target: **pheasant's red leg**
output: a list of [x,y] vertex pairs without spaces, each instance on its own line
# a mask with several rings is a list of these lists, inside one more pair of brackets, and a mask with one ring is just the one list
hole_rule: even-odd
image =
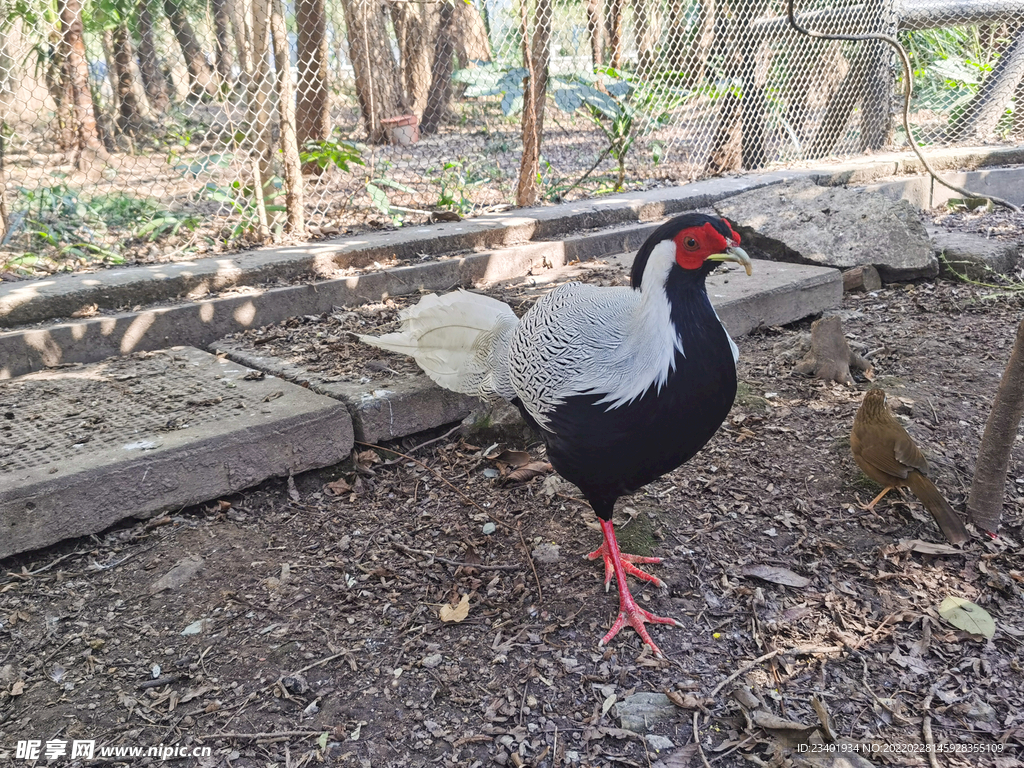
[[[619,613],[611,629],[600,641],[599,646],[603,646],[612,640],[622,627],[627,623],[635,629],[645,644],[649,646],[658,657],[665,657],[650,637],[644,625],[649,622],[682,626],[679,622],[671,618],[657,616],[639,607],[629,590],[626,579],[626,572],[639,572],[641,578],[662,586],[661,580],[631,565],[628,559],[635,556],[620,554],[611,521],[600,520],[605,542],[601,548],[590,556],[592,560],[603,554],[607,566],[610,561],[616,579],[620,602]],[[632,561],[647,562],[660,562],[659,558],[639,558]]]

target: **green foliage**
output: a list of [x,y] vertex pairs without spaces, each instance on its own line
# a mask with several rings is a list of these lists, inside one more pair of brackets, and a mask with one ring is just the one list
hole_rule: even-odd
[[479,185],[488,178],[479,172],[473,163],[460,159],[444,164],[439,174],[430,178],[431,182],[439,187],[438,199],[435,205],[436,209],[450,210],[462,215],[470,213],[473,208],[473,203],[467,193],[474,187]]
[[[554,93],[555,104],[562,110],[569,113],[581,110],[602,131],[607,142],[606,153],[618,163],[618,174],[613,191],[621,190],[625,182],[627,157],[636,140],[668,122],[673,111],[693,94],[672,86],[667,80],[645,81],[622,71],[609,67],[599,71],[601,88],[596,81],[580,78],[562,80]],[[651,142],[652,162],[659,163],[665,148],[661,142]]]
[[352,164],[365,165],[361,150],[353,144],[344,141],[324,140],[310,140],[305,143],[300,153],[300,159],[303,165],[314,162],[319,168],[336,167],[348,173]]
[[120,194],[104,194],[88,197],[63,182],[33,189],[18,187],[19,196],[10,216],[11,232],[8,236],[9,244],[20,240],[31,252],[5,262],[13,266],[30,266],[47,258],[57,260],[59,269],[62,262],[71,259],[119,264],[124,262],[123,245],[133,240],[152,241],[164,236],[196,228],[200,222],[197,217],[170,212],[146,199]]
[[[209,182],[204,186],[204,194],[209,200],[219,203],[222,209],[226,208],[230,214],[236,216],[237,220],[225,237],[226,242],[237,240],[258,230],[260,221],[259,201],[256,197],[254,187],[236,180],[227,186]],[[284,185],[281,177],[273,176],[263,183],[263,201],[275,198]],[[267,204],[263,206],[267,214],[287,212],[286,206]],[[275,226],[279,231],[283,223],[278,222]],[[272,223],[272,217],[268,217],[268,223]]]

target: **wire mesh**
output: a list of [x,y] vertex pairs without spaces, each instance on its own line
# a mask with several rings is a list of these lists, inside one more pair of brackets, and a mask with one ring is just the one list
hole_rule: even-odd
[[[813,40],[792,30],[780,0],[134,0],[0,0],[0,271],[37,273],[101,263],[141,263],[202,256],[281,238],[329,235],[358,228],[470,216],[517,205],[564,200],[754,169],[897,149],[908,143],[898,116],[903,75],[891,50],[881,43]],[[910,55],[916,84],[909,122],[922,145],[1019,144],[1024,136],[1024,0],[796,0],[796,13],[803,26],[826,33],[896,35]]]

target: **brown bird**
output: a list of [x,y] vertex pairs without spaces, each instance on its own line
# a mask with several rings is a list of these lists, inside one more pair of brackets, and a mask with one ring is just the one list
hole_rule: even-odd
[[890,413],[885,403],[886,395],[882,389],[872,389],[865,395],[855,418],[850,438],[851,449],[856,462],[865,474],[885,488],[866,506],[870,511],[893,488],[908,487],[931,513],[948,541],[958,544],[968,541],[970,536],[962,521],[933,483],[927,478],[928,464],[924,456],[905,429]]

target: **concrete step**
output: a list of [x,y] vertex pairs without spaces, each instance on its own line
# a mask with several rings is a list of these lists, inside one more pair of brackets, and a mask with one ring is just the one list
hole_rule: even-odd
[[258,484],[265,479],[334,464],[348,457],[353,445],[352,425],[345,405],[295,385],[190,347],[114,358],[99,364],[69,366],[0,382],[0,558],[47,546],[67,538],[97,533],[122,520],[140,518],[202,502]]

